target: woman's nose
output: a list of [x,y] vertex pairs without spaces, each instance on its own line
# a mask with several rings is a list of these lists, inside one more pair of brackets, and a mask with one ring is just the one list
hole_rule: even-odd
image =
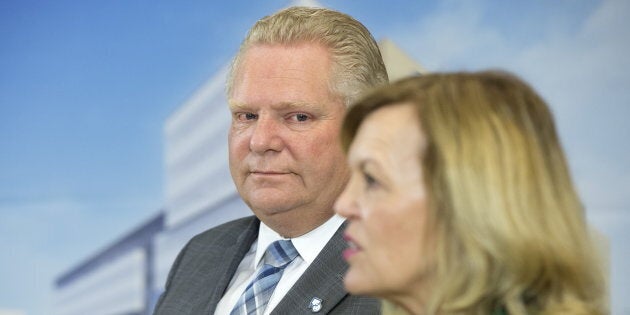
[[334,205],[334,211],[338,214],[346,218],[350,218],[357,217],[359,213],[359,209],[358,205],[356,201],[356,195],[354,192],[354,175],[352,175],[350,180],[344,190],[341,194],[337,199]]

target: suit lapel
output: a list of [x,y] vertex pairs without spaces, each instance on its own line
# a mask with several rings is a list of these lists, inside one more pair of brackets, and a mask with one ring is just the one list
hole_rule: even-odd
[[333,308],[348,294],[345,290],[343,284],[343,277],[348,267],[346,262],[342,259],[342,251],[346,248],[346,244],[342,236],[346,223],[343,223],[317,257],[305,272],[289,291],[271,314],[301,314],[299,313],[312,314],[308,308],[310,303],[314,298],[318,298],[322,300],[322,307],[319,313],[326,314]]
[[207,258],[200,269],[200,275],[211,275],[204,278],[207,280],[204,286],[209,291],[209,298],[193,310],[193,314],[213,314],[219,301],[224,294],[229,284],[241,261],[257,237],[260,221],[253,216],[247,227],[239,231],[234,231],[240,234],[236,237],[231,234],[217,240],[208,252]]

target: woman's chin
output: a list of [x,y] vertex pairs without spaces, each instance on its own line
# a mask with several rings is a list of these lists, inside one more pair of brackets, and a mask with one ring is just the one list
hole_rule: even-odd
[[369,295],[376,291],[373,285],[369,285],[368,276],[361,273],[354,271],[351,266],[344,278],[344,285],[347,291],[352,294],[359,295]]

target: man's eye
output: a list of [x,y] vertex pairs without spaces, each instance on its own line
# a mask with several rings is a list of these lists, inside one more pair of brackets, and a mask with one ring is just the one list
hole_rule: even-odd
[[297,122],[302,122],[306,121],[310,119],[310,117],[308,114],[302,113],[297,113],[290,116],[290,119]]
[[238,112],[237,117],[239,121],[244,121],[257,119],[257,115],[253,113],[239,113]]

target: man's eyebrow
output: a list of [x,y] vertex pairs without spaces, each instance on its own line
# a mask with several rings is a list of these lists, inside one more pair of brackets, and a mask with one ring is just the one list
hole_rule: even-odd
[[317,110],[321,108],[321,105],[315,103],[303,102],[285,102],[277,104],[277,108],[279,109],[298,110]]
[[231,111],[238,110],[242,110],[247,108],[246,104],[234,102],[230,100],[228,100],[228,106]]
[[[315,103],[305,102],[281,102],[271,105],[272,109],[279,110],[297,110],[316,111],[320,109],[321,105]],[[229,109],[233,111],[238,110],[248,110],[252,108],[252,107],[246,104],[232,101],[228,101]]]

